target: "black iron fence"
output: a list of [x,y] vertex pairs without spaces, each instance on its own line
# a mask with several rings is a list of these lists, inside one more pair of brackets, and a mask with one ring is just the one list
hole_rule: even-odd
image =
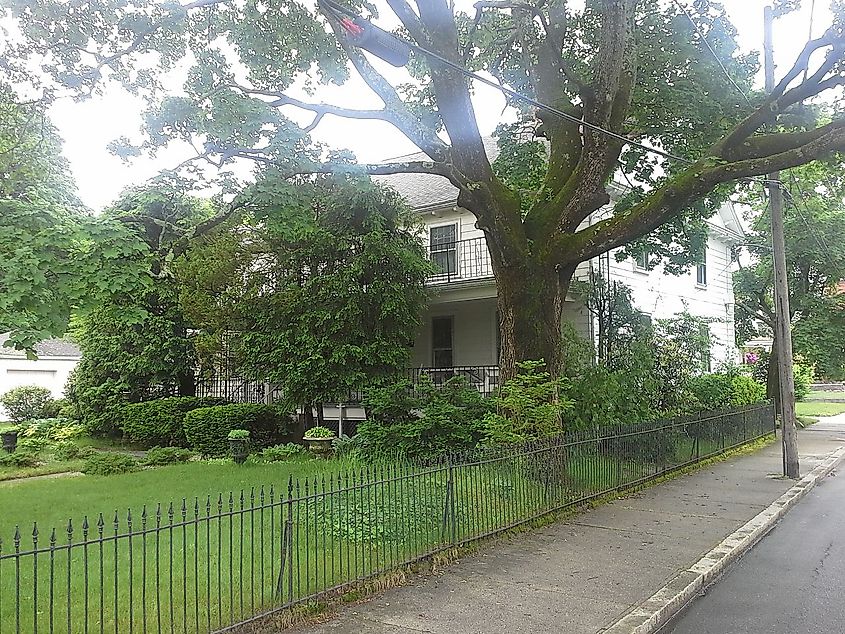
[[426,245],[428,256],[435,269],[434,273],[427,279],[430,284],[434,284],[466,280],[474,280],[492,278],[493,272],[490,254],[484,237],[440,243],[433,245]]
[[328,471],[323,475],[252,490],[178,501],[123,514],[90,516],[58,528],[34,527],[16,530],[11,540],[0,542],[0,632],[51,633],[217,632],[237,630],[241,625],[277,615],[294,606],[324,600],[397,568],[612,492],[629,488],[774,432],[774,410],[769,404],[669,421],[581,432],[518,447],[492,448],[452,455],[435,464],[379,464],[343,471]]

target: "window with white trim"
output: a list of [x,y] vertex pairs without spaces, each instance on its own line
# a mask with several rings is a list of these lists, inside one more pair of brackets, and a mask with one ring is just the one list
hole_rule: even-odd
[[702,256],[701,261],[696,264],[696,285],[700,287],[707,287],[707,275],[706,256]]
[[429,246],[430,260],[435,265],[435,275],[455,275],[457,271],[457,224],[444,225],[429,227]]
[[649,256],[648,252],[644,250],[640,253],[634,258],[634,262],[635,270],[644,272],[648,270],[649,260]]

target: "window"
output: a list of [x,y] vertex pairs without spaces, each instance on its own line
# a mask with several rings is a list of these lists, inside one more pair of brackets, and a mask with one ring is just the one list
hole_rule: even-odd
[[436,368],[449,368],[454,366],[453,359],[453,323],[454,321],[452,316],[434,317],[432,320],[432,365]]
[[435,267],[437,275],[447,275],[451,276],[457,273],[457,224],[451,224],[449,225],[429,227],[430,242],[429,246],[430,258]]
[[702,257],[702,261],[696,265],[696,285],[702,287],[707,287],[707,271],[706,262]]
[[644,250],[635,257],[635,269],[641,271],[647,271],[649,262],[649,256],[648,252]]

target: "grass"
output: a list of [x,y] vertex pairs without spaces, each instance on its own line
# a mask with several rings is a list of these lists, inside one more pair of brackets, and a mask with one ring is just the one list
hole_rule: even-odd
[[825,402],[817,402],[804,401],[800,402],[796,402],[796,414],[799,416],[817,417],[832,416],[845,413],[845,403]]
[[67,461],[52,461],[33,467],[20,467],[0,466],[0,482],[22,479],[39,476],[81,471],[84,461],[80,460],[69,460]]
[[0,535],[5,539],[17,525],[31,528],[33,521],[44,527],[65,527],[69,519],[82,521],[82,512],[112,514],[119,509],[123,515],[129,509],[139,516],[143,506],[174,501],[179,505],[183,497],[189,499],[245,490],[263,485],[286,489],[289,476],[300,477],[326,472],[328,468],[339,469],[340,465],[318,460],[264,464],[250,461],[239,467],[230,461],[186,463],[115,476],[88,476],[71,480],[13,481],[0,485]]
[[[51,618],[71,623],[70,631],[98,630],[102,623],[107,631],[169,630],[207,632],[283,603],[292,604],[322,592],[329,599],[341,590],[360,589],[366,580],[390,574],[402,565],[528,522],[552,511],[588,499],[618,492],[620,486],[660,474],[665,461],[669,466],[683,464],[696,455],[693,439],[678,433],[670,443],[578,446],[565,454],[549,450],[523,455],[507,453],[498,458],[449,469],[444,465],[426,469],[380,465],[362,480],[360,464],[318,460],[237,466],[228,461],[184,464],[117,476],[0,483],[0,530],[5,554],[14,546],[15,525],[20,525],[20,549],[32,547],[33,521],[38,521],[39,546],[49,546],[54,535],[56,550],[20,558],[20,572],[15,571],[15,560],[0,561],[0,623],[20,625],[20,631],[34,631],[33,613],[42,631],[48,631]],[[255,509],[261,485],[274,487],[276,504]],[[702,457],[719,449],[716,443],[701,440],[697,447]],[[15,574],[21,574],[20,614],[15,612]],[[286,502],[289,477],[300,478],[291,503]],[[126,533],[129,509],[132,514],[132,538],[112,539],[115,534]],[[627,450],[627,458],[618,461],[607,453]],[[39,592],[33,597],[32,588],[37,574]],[[142,508],[146,505],[146,524],[142,524]]]
[[808,399],[819,400],[845,400],[845,391],[810,391],[807,397]]

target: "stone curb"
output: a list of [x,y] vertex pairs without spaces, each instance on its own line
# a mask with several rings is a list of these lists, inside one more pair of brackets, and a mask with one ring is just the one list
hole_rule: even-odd
[[828,476],[845,456],[845,444],[829,454],[822,462],[764,510],[729,536],[692,566],[678,573],[662,588],[609,627],[598,630],[603,634],[654,634],[693,599],[704,591],[733,563],[749,550],[778,523],[783,516],[803,497],[823,479]]

